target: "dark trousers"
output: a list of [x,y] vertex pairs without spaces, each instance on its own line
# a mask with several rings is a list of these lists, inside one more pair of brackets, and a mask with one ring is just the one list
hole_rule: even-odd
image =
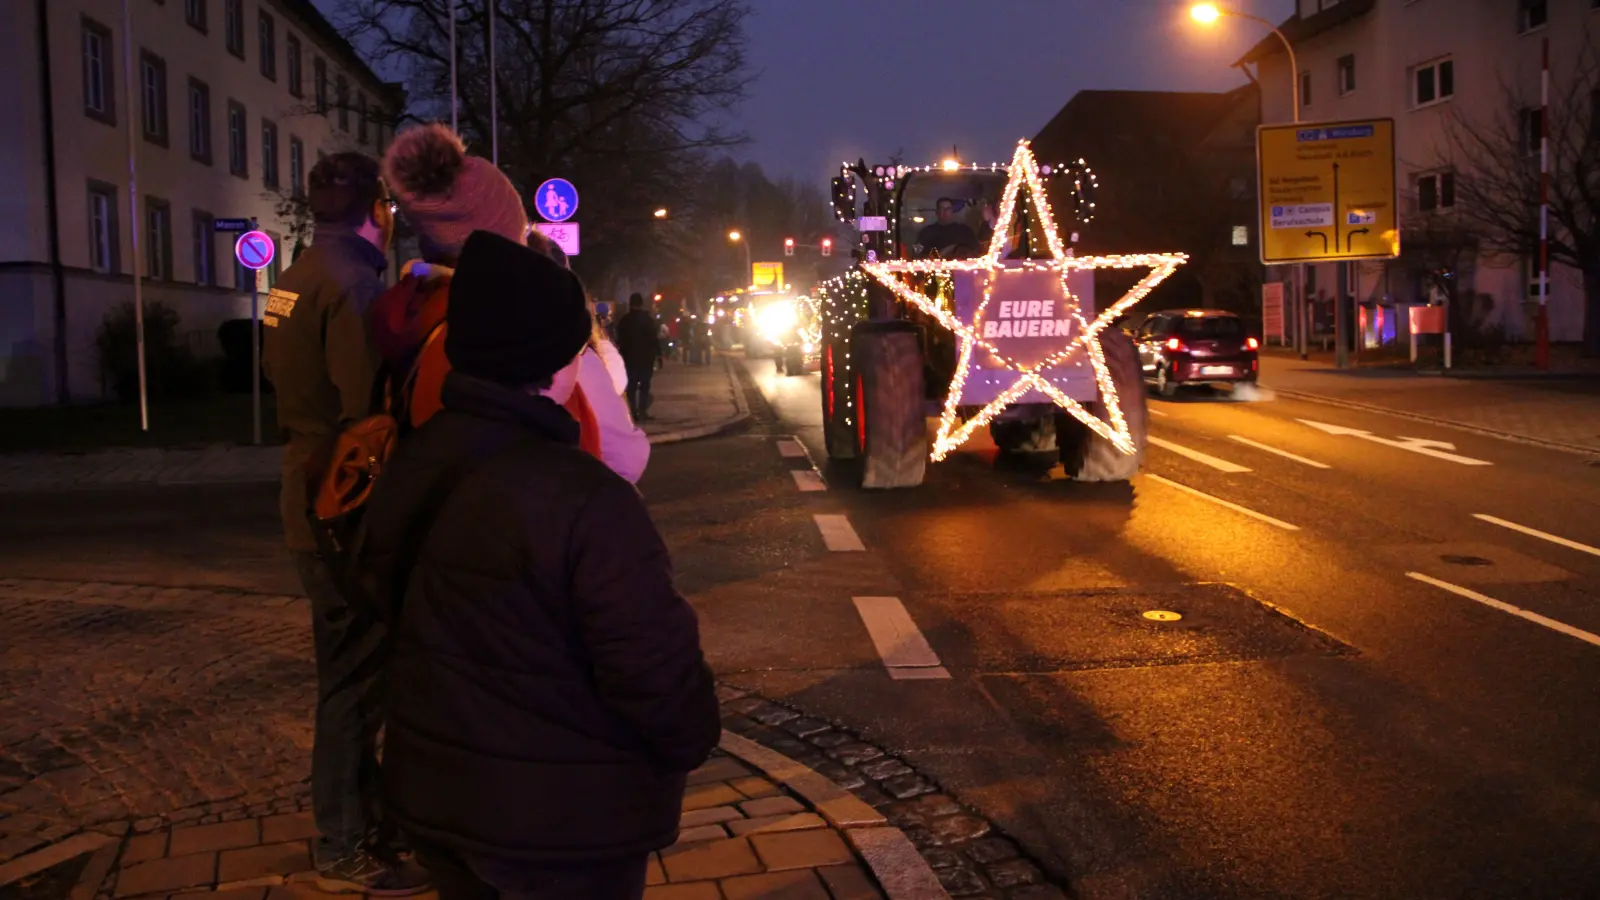
[[654,374],[654,359],[647,361],[629,361],[625,364],[628,377],[628,384],[626,390],[626,399],[636,419],[647,413],[650,403],[651,382]]
[[380,783],[376,744],[382,721],[386,632],[380,622],[357,612],[345,600],[327,568],[314,552],[291,553],[311,605],[318,687],[311,777],[312,811],[321,836],[316,848],[318,862],[330,862],[354,852],[364,841],[379,837],[381,810]]
[[424,841],[413,841],[418,861],[431,875],[440,900],[639,900],[644,894],[648,854],[643,854],[625,859],[569,865],[527,863],[466,857],[452,850]]

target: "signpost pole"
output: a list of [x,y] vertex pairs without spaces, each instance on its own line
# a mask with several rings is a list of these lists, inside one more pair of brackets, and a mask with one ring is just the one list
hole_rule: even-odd
[[1549,41],[1546,37],[1542,46],[1540,164],[1541,170],[1540,238],[1538,287],[1539,291],[1536,324],[1535,366],[1545,370],[1549,365],[1549,336],[1547,303],[1549,292],[1549,200],[1550,154],[1549,137],[1550,123],[1549,92],[1550,88]]
[[137,132],[140,107],[135,104],[136,94],[135,66],[133,61],[132,22],[129,0],[123,0],[123,22],[126,99],[127,107],[130,229],[132,262],[132,277],[136,346],[136,360],[141,432],[149,432],[148,391],[142,289],[143,260],[140,254],[140,219],[137,186]]
[[498,153],[499,139],[497,85],[495,34],[496,0],[486,0],[487,21],[490,109],[491,147],[491,161],[498,167]]
[[259,286],[260,274],[257,270],[253,275],[255,279],[252,292],[251,311],[252,402],[253,424],[253,444],[259,447],[262,443],[261,365],[260,353],[261,349],[260,299]]
[[450,24],[449,29],[450,61],[451,93],[451,128],[453,132],[459,133],[458,113],[457,34],[457,23],[456,0],[450,0],[449,7]]
[[1349,366],[1349,356],[1348,343],[1350,328],[1346,318],[1347,308],[1346,295],[1349,283],[1347,262],[1335,262],[1336,272],[1336,292],[1334,302],[1334,334],[1336,345],[1335,355],[1337,368],[1344,369]]

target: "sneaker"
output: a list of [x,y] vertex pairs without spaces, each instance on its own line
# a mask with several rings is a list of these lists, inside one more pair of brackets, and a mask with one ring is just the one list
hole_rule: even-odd
[[423,893],[432,887],[431,880],[425,871],[414,862],[387,863],[363,850],[317,868],[317,887],[325,892],[367,894],[377,897],[403,897]]

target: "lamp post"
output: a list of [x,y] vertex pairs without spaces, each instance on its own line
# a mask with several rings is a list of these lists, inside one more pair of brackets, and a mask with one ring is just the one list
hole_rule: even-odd
[[728,234],[728,240],[732,243],[739,244],[743,247],[746,264],[743,277],[753,280],[753,265],[749,242],[739,230],[731,230]]
[[[1292,122],[1297,125],[1301,123],[1300,77],[1296,53],[1292,44],[1284,33],[1270,21],[1264,18],[1213,3],[1196,3],[1190,10],[1191,17],[1197,22],[1207,25],[1213,24],[1224,16],[1245,19],[1266,26],[1281,42],[1289,58],[1292,105]],[[1305,273],[1303,264],[1296,264],[1294,268],[1300,308],[1296,316],[1295,331],[1299,351],[1302,359],[1308,358],[1309,335],[1306,321],[1308,310],[1307,299],[1304,295]],[[1344,270],[1342,262],[1339,269],[1341,299],[1335,302],[1342,308]]]

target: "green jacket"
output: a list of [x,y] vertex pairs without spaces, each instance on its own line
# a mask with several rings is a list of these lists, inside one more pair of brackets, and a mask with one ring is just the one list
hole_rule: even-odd
[[365,317],[367,307],[386,289],[381,275],[388,261],[382,251],[347,227],[318,226],[311,246],[278,280],[268,296],[263,318],[265,371],[276,393],[277,419],[285,437],[281,506],[287,545],[292,552],[316,550],[307,516],[309,501],[305,465],[326,448],[344,425],[372,414],[378,407],[380,359],[370,339]]

